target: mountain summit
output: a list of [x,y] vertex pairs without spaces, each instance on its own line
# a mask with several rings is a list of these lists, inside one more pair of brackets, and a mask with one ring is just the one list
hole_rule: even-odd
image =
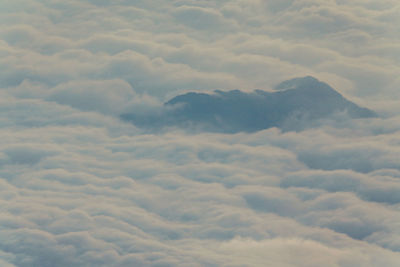
[[284,81],[277,85],[274,89],[277,90],[281,90],[294,89],[303,86],[307,87],[311,87],[317,85],[321,86],[323,84],[328,85],[324,83],[311,76],[306,76],[304,77],[299,77]]
[[[176,126],[185,128],[192,127],[207,131],[232,133],[239,132],[252,132],[273,127],[295,129],[299,123],[306,124],[313,121],[327,118],[338,113],[343,113],[352,118],[365,118],[377,116],[374,112],[366,108],[361,107],[346,99],[329,85],[310,76],[297,78],[285,81],[278,85],[273,92],[258,90],[249,93],[236,90],[223,92],[218,90],[213,93],[188,93],[176,96],[164,104],[168,109],[162,119],[163,123],[157,122],[158,127],[162,125],[167,126]],[[122,117],[140,126],[146,126],[132,114],[127,114]]]

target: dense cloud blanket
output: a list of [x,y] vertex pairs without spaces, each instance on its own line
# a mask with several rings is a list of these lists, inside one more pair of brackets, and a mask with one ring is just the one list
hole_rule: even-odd
[[[172,1],[19,0],[0,3],[0,267],[135,266],[400,266],[400,121],[398,100],[400,84],[399,0],[356,0],[352,1],[288,0],[281,1],[237,0],[207,1],[176,0]],[[206,132],[201,129],[193,131],[175,124],[160,128],[144,128],[136,122],[121,120],[121,114],[137,114],[151,121],[176,111],[176,105],[164,105],[167,101],[191,92],[208,95],[223,95],[237,88],[245,95],[288,92],[294,81],[281,85],[276,92],[271,91],[278,82],[310,75],[336,88],[335,92],[367,113],[366,106],[380,116],[348,116],[348,112],[339,112],[332,117],[315,120],[297,120],[295,128],[279,125],[255,131]]]

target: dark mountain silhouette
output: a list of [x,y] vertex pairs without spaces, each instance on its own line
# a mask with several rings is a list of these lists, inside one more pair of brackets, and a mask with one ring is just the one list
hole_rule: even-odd
[[132,114],[123,115],[123,118],[131,121],[139,126],[148,127],[176,126],[186,128],[194,128],[207,131],[232,133],[237,132],[252,132],[273,127],[286,128],[291,122],[306,123],[321,119],[328,118],[334,114],[345,113],[352,118],[361,118],[376,117],[375,113],[367,108],[363,108],[346,99],[327,84],[319,81],[311,76],[286,81],[275,87],[276,91],[270,92],[259,90],[249,93],[236,90],[226,92],[217,90],[210,94],[202,93],[189,93],[177,96],[165,103],[166,111],[162,116],[150,118],[139,117]]

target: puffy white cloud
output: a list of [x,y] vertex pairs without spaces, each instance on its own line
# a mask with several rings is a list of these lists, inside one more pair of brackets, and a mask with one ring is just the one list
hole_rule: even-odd
[[194,6],[187,6],[183,5],[178,7],[174,12],[174,15],[177,19],[180,22],[184,25],[193,28],[201,30],[207,30],[211,31],[215,30],[220,31],[226,28],[234,26],[232,21],[224,21],[224,18],[222,14],[216,10],[211,8],[207,8]]
[[[266,263],[277,266],[397,266],[400,260],[399,203],[400,184],[398,103],[394,100],[398,95],[398,20],[399,2],[394,0],[342,1],[297,0],[283,1],[235,0],[217,1],[48,1],[25,0],[0,2],[0,207],[0,266],[262,266]],[[146,132],[117,118],[126,111],[147,114],[162,114],[163,102],[176,94],[189,90],[206,91],[217,89],[268,89],[288,77],[312,75],[330,84],[349,98],[380,111],[385,116],[368,120],[339,119],[319,123],[308,130],[300,132],[283,132],[275,128],[251,134],[241,133],[232,135],[203,133],[189,134],[176,129],[160,132]]]
[[361,264],[368,266],[373,266],[381,264],[392,266],[396,265],[396,259],[393,253],[389,253],[379,259],[372,261],[366,256],[366,252],[370,252],[375,253],[375,248],[362,248],[351,251],[347,251],[342,248],[333,248],[310,240],[298,239],[291,239],[278,238],[260,241],[244,239],[235,239],[223,244],[221,250],[227,253],[233,253],[241,256],[240,263],[245,265],[256,266],[261,266],[265,264],[267,259],[268,264],[279,266],[349,266]]
[[[295,159],[303,149],[315,150],[309,138],[333,147],[347,139],[347,128],[317,129],[296,133],[290,132],[283,134],[274,129],[253,134],[238,134],[234,135],[206,134],[189,135],[179,132],[151,135],[143,135],[128,127],[122,127],[116,132],[108,121],[77,127],[70,123],[64,126],[48,121],[48,125],[34,129],[27,127],[11,134],[13,125],[2,129],[4,158],[12,154],[16,162],[3,161],[1,201],[8,211],[2,215],[2,235],[7,242],[1,244],[3,252],[14,256],[5,259],[17,266],[44,265],[104,265],[127,266],[131,264],[154,265],[163,263],[173,265],[239,263],[256,265],[265,260],[284,266],[297,265],[327,261],[333,265],[340,263],[375,265],[380,260],[393,267],[398,260],[397,223],[396,196],[398,192],[398,168],[377,170],[368,174],[351,171],[314,171]],[[393,141],[396,135],[379,138],[372,134],[364,136],[366,149],[372,141],[378,145]],[[319,259],[303,257],[300,263],[295,255],[321,255],[320,250],[327,252]],[[36,161],[23,161],[30,156],[38,157]],[[260,252],[247,253],[249,246]],[[283,258],[276,257],[277,253],[291,255]],[[263,248],[270,248],[270,253],[261,253]],[[66,107],[58,104],[57,108],[62,110]],[[382,201],[391,205],[383,207]]]
[[[5,51],[14,55],[3,60],[2,75],[5,84],[15,85],[28,78],[54,85],[77,79],[125,79],[135,90],[148,91],[161,97],[173,90],[203,89],[267,88],[289,77],[311,74],[324,80],[348,94],[361,96],[366,94],[372,97],[380,95],[377,90],[394,93],[399,84],[396,80],[399,66],[393,59],[398,54],[395,46],[397,35],[393,26],[398,16],[387,14],[396,12],[398,5],[394,0],[377,5],[374,1],[366,3],[337,3],[333,1],[286,1],[279,4],[260,1],[233,1],[209,2],[178,1],[173,5],[161,1],[152,5],[142,2],[128,3],[124,1],[111,4],[97,2],[39,3],[32,1],[17,5],[5,2],[3,10],[8,10],[4,23],[11,26],[3,27],[1,35],[5,43]],[[190,18],[187,23],[195,23],[194,16],[198,16],[202,23],[213,25],[205,30],[182,26],[173,16],[183,19],[189,12]],[[17,25],[14,18],[27,14],[22,12],[29,8],[31,15]],[[327,22],[321,23],[313,20],[315,16]]]
[[126,81],[114,80],[109,81],[85,81],[68,82],[68,83],[59,85],[52,89],[48,99],[55,102],[68,105],[84,111],[95,111],[106,114],[120,115],[123,111],[135,97],[134,91]]

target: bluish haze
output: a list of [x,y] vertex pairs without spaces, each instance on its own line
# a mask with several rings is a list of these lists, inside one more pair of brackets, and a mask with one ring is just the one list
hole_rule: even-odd
[[[19,0],[0,2],[0,266],[42,266],[285,266],[399,266],[400,260],[400,93],[400,3],[396,0],[303,0],[261,1],[257,0],[181,1]],[[290,111],[281,124],[259,129],[212,130],[173,123],[159,128],[156,121],[162,118],[172,120],[189,114],[164,103],[191,93],[212,98],[219,95],[243,104],[242,98],[230,97],[238,92],[245,97],[288,94],[301,79],[275,86],[283,81],[310,75],[334,88],[335,105],[320,106],[305,117],[303,102],[296,102],[296,113],[284,106],[277,116]],[[375,116],[350,116],[348,104],[358,111],[370,108]],[[304,101],[316,98],[313,90],[300,96]],[[147,121],[125,120],[124,114],[132,114]],[[345,108],[336,109],[336,103],[345,103]],[[231,117],[222,117],[223,124]]]

